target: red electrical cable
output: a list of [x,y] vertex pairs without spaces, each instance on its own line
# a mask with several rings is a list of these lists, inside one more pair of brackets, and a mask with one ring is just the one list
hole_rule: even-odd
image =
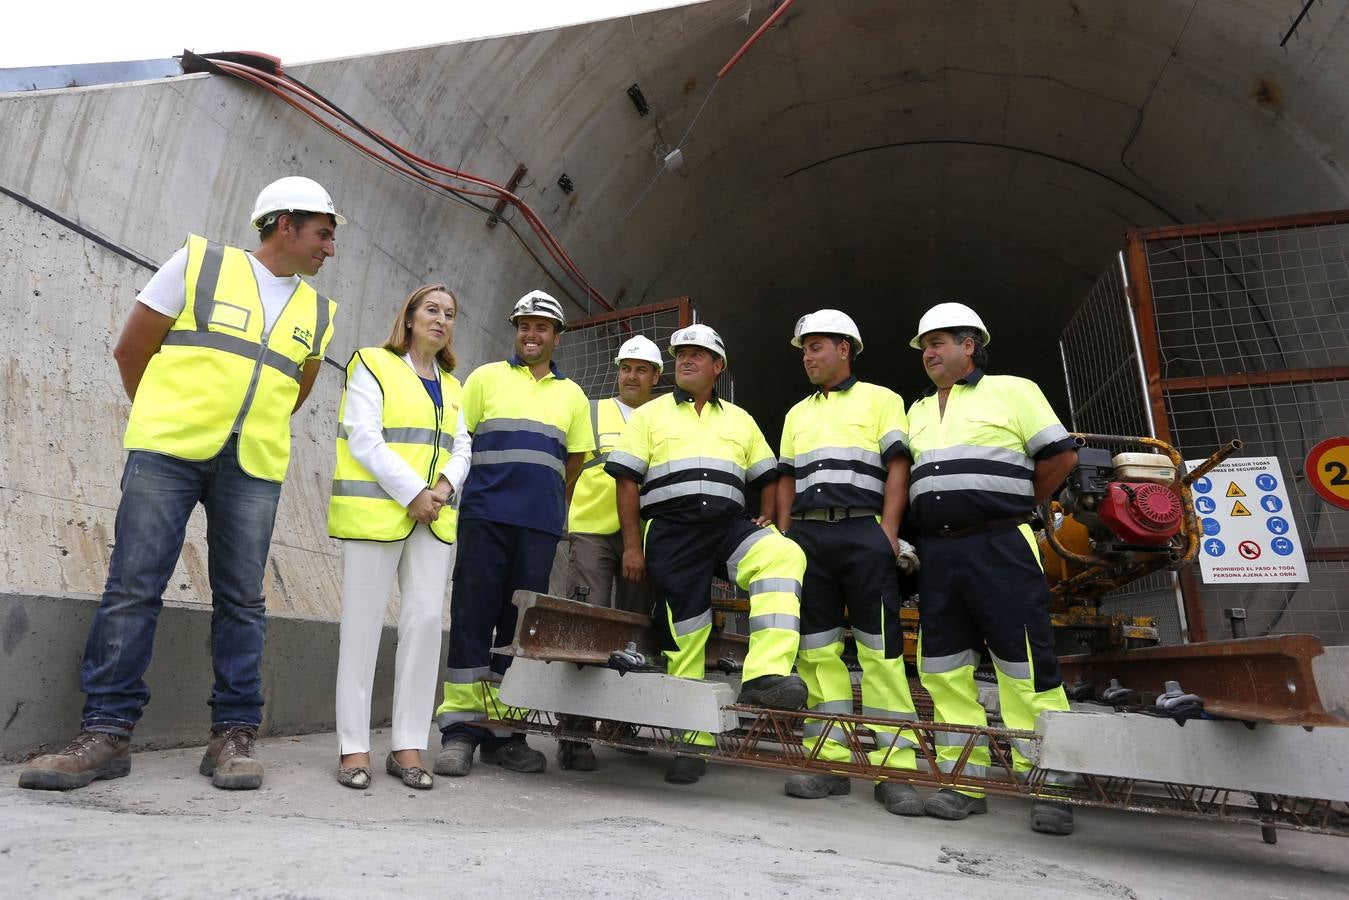
[[[614,306],[596,290],[545,224],[524,200],[497,183],[440,164],[407,150],[378,132],[356,122],[292,79],[226,60],[212,59],[211,63],[221,71],[267,90],[332,134],[382,165],[408,177],[454,194],[504,201],[519,211],[555,263],[591,298],[611,311]],[[448,185],[392,158],[347,134],[314,112],[311,106],[341,123],[366,131],[406,160],[468,184],[484,188],[486,192]],[[286,92],[304,101],[299,102]]]
[[739,61],[758,39],[784,15],[795,0],[783,0],[779,7],[773,12],[730,59],[723,66],[717,74],[718,79],[724,77]]

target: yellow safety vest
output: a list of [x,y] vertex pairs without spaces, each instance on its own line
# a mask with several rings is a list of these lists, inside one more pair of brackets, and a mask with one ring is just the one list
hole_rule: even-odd
[[626,422],[626,417],[616,398],[591,401],[591,413],[596,449],[584,463],[574,491],[569,511],[568,530],[573,533],[592,534],[616,534],[620,526],[617,511],[615,481],[603,468],[609,453],[617,442]]
[[238,453],[240,466],[253,477],[282,482],[290,459],[290,420],[298,395],[302,368],[307,360],[321,358],[337,307],[302,280],[268,334],[264,335],[264,312],[252,267],[245,251],[191,235],[187,238],[186,304],[149,363],[139,384],[124,439],[124,448],[154,451],[186,460],[207,460],[217,455],[233,432],[239,432]]
[[1074,447],[1073,441],[1036,384],[1016,376],[990,376],[977,369],[951,387],[943,416],[934,387],[909,408],[909,445],[913,460],[910,481],[909,517],[923,530],[973,527],[988,521],[1025,515],[1034,509],[1034,473],[1036,460]]
[[777,480],[777,460],[753,418],[741,408],[714,395],[698,413],[693,397],[677,387],[674,392],[654,399],[634,412],[617,445],[611,450],[605,468],[610,475],[636,481],[640,486],[640,510],[643,518],[663,517],[689,523],[723,521],[744,513],[746,484],[767,488]]
[[831,507],[882,508],[888,463],[898,455],[907,453],[908,425],[901,397],[888,389],[850,377],[826,394],[820,390],[794,405],[785,417],[781,441],[779,471],[796,479],[792,513]]
[[[425,480],[427,487],[433,487],[451,451],[461,402],[462,386],[454,376],[438,368],[443,406],[438,410],[416,372],[399,355],[380,347],[369,347],[356,351],[347,365],[348,380],[359,360],[378,381],[383,395],[382,426],[385,444]],[[402,504],[388,495],[369,471],[351,456],[343,420],[346,397],[344,390],[338,413],[337,457],[327,523],[330,537],[388,542],[406,539],[416,524]],[[458,510],[445,505],[431,525],[432,534],[447,544],[456,540]]]

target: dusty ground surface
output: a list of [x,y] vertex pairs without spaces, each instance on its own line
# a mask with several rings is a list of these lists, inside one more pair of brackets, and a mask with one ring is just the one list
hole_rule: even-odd
[[[600,771],[585,773],[556,770],[551,741],[530,738],[551,757],[548,773],[522,776],[479,764],[463,779],[440,778],[430,792],[413,792],[379,770],[368,792],[346,790],[333,781],[336,742],[332,735],[264,739],[259,746],[268,774],[257,792],[219,792],[196,772],[199,749],[135,754],[131,776],[64,794],[18,790],[18,766],[0,767],[0,897],[198,897],[285,898],[457,896],[592,897],[960,897],[1344,897],[1349,880],[1349,842],[1336,838],[1281,832],[1278,846],[1263,845],[1257,830],[1091,810],[1078,812],[1078,833],[1065,839],[1036,834],[1027,827],[1028,803],[994,798],[990,814],[955,823],[891,817],[872,799],[871,784],[854,781],[852,795],[807,802],[783,796],[778,773],[715,765],[695,787],[673,787],[662,782],[665,760],[599,749]],[[375,736],[375,759],[383,759],[382,735]]]

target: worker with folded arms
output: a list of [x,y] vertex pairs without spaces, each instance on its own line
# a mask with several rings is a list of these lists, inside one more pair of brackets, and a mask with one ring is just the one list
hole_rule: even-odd
[[[976,726],[988,724],[973,675],[986,648],[996,670],[1002,719],[1010,729],[1034,730],[1039,712],[1068,709],[1049,617],[1050,596],[1029,522],[1034,510],[1055,492],[1077,461],[1076,446],[1038,387],[1024,378],[985,374],[989,333],[975,311],[960,303],[941,303],[924,314],[910,345],[922,351],[922,363],[933,385],[909,410],[909,446],[913,457],[909,516],[918,530],[920,620],[919,667],[921,681],[933,699],[936,722]],[[924,801],[927,815],[954,821],[987,811],[987,801],[977,786],[941,790]],[[1031,828],[1045,833],[1070,834],[1075,826],[1069,805],[1036,800],[1031,805]],[[936,748],[941,770],[952,772],[967,740],[966,734],[937,732]],[[963,771],[986,776],[991,757],[985,738],[979,738]],[[1029,772],[1033,764],[1014,743],[1011,753],[1016,773]]]
[[[801,349],[805,374],[816,391],[792,407],[784,422],[780,451],[777,509],[778,527],[801,547],[807,560],[802,597],[802,628],[796,668],[808,687],[808,711],[853,714],[853,681],[843,660],[845,627],[850,627],[862,673],[862,714],[870,720],[876,747],[868,753],[870,763],[898,769],[915,768],[915,734],[901,725],[916,718],[905,671],[899,615],[901,597],[896,562],[911,570],[917,562],[911,547],[897,536],[907,501],[909,476],[908,427],[902,399],[890,389],[858,380],[853,365],[864,344],[853,318],[836,309],[822,309],[798,319],[791,344]],[[823,761],[853,761],[847,735],[838,724],[806,719],[803,743]],[[787,795],[809,799],[850,793],[851,781],[845,774],[805,773],[791,776],[784,785]],[[923,816],[923,802],[910,784],[882,780],[875,785],[874,798],[895,815]]]
[[313,277],[335,252],[336,228],[346,223],[323,186],[305,176],[287,176],[270,183],[258,194],[250,220],[260,244],[250,252],[191,234],[141,290],[113,351],[132,410],[123,441],[127,454],[106,586],[91,626],[80,670],[80,686],[86,697],[79,734],[62,752],[35,757],[20,775],[20,787],[63,790],[129,774],[131,736],[151,695],[145,681],[164,593],[181,552],[189,519],[198,503],[205,510],[213,611],[209,649],[214,671],[210,740],[197,770],[220,789],[258,789],[265,771],[254,750],[264,703],[261,668],[266,626],[263,580],[282,485],[290,458],[290,420],[311,392],[332,334],[336,305],[299,276]]
[[[622,578],[622,538],[617,510],[615,480],[602,468],[632,413],[652,399],[653,390],[663,370],[663,360],[658,346],[646,336],[636,335],[623,342],[614,360],[618,396],[590,400],[590,413],[596,449],[585,458],[568,510],[568,539],[570,550],[567,568],[566,596],[594,604],[650,616],[656,603],[647,579],[635,582]],[[588,742],[561,739],[558,744],[558,761],[561,768],[588,771],[596,769],[596,758]],[[564,726],[573,731],[593,730],[593,722],[579,717],[567,717]]]
[[511,599],[516,590],[545,592],[566,518],[567,486],[574,482],[585,454],[595,448],[585,392],[558,369],[552,358],[567,324],[559,301],[538,289],[518,299],[508,319],[515,328],[515,352],[510,358],[479,367],[464,381],[461,414],[472,441],[471,463],[460,506],[457,555],[452,578],[450,637],[443,698],[434,718],[442,734],[442,747],[433,766],[436,774],[459,777],[469,774],[475,748],[480,748],[480,760],[517,772],[543,772],[547,766],[544,754],[528,746],[523,733],[494,733],[480,725],[496,702],[497,686],[512,657],[491,653],[492,647],[512,641],[518,612]]
[[[623,575],[634,582],[649,576],[661,602],[655,620],[664,633],[667,673],[683,678],[704,678],[706,644],[712,628],[711,589],[714,576],[723,577],[750,593],[749,640],[738,704],[799,710],[806,701],[806,686],[792,671],[799,643],[801,581],[806,563],[800,548],[773,528],[777,461],[750,414],[718,396],[714,385],[728,363],[723,339],[709,325],[697,324],[674,332],[668,352],[675,357],[675,391],[636,409],[604,469],[617,480],[618,511],[623,538]],[[693,784],[706,770],[702,757],[675,756],[664,779],[671,784]],[[762,488],[759,517],[747,515],[745,492],[751,486]],[[708,733],[691,733],[687,739],[695,745],[710,746],[715,742]]]

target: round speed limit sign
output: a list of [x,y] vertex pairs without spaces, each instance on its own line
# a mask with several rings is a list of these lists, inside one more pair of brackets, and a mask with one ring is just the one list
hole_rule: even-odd
[[1324,500],[1338,507],[1349,509],[1349,437],[1341,436],[1326,439],[1315,446],[1308,455],[1305,464],[1305,471],[1311,485]]

